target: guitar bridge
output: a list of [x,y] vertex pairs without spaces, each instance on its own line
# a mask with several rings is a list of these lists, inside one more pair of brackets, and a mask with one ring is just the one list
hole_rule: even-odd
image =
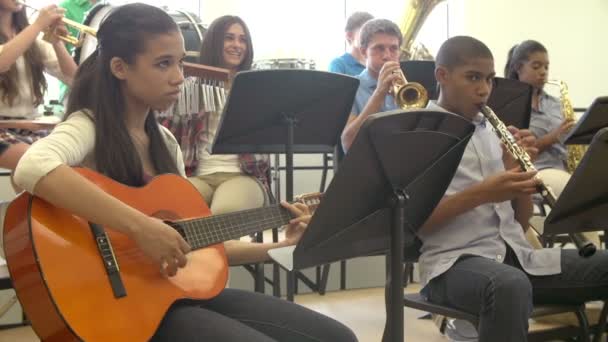
[[116,298],[126,297],[126,290],[120,275],[120,269],[118,264],[110,241],[103,227],[97,224],[89,223],[91,230],[96,241],[97,246],[112,289],[115,297]]

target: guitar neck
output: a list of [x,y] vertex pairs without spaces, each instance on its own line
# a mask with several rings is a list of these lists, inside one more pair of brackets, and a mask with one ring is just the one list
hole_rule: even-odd
[[268,229],[275,228],[288,223],[293,217],[286,209],[279,205],[273,205],[266,207],[253,209],[231,213],[218,215],[202,218],[172,222],[171,225],[178,230],[194,250],[245,236],[250,234]]

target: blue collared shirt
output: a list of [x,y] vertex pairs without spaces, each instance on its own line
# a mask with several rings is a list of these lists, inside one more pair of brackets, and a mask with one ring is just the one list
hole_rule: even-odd
[[359,75],[366,67],[357,60],[349,53],[346,53],[341,56],[336,58],[329,63],[328,71],[338,73],[354,76]]
[[[530,124],[530,130],[538,139],[559,127],[564,120],[561,110],[561,104],[558,99],[543,92],[540,97],[539,108],[538,112],[532,108]],[[544,151],[540,153],[534,163],[536,168],[540,170],[548,168],[553,168],[565,170],[565,163],[567,159],[567,151],[566,147],[561,141],[554,144]]]
[[[506,253],[506,243],[512,248],[524,270],[531,275],[548,275],[561,273],[560,249],[533,249],[527,241],[521,226],[515,219],[515,214],[510,201],[498,203],[485,203],[466,212],[435,228],[432,233],[418,235],[423,242],[419,261],[422,285],[426,285],[429,281],[447,271],[461,255],[477,255],[503,263]],[[453,195],[481,182],[488,177],[504,171],[500,141],[481,113],[473,121],[476,127],[471,139],[467,145],[461,161],[445,195]],[[428,109],[446,111],[434,103],[429,103]]]
[[[355,77],[361,80],[355,97],[351,114],[358,116],[364,109],[377,86],[377,79],[370,75],[368,69],[365,70]],[[391,95],[386,95],[384,103],[378,112],[383,112],[398,109],[393,96]]]

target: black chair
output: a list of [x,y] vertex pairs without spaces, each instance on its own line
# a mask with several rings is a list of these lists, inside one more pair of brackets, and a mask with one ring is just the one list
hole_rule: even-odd
[[[0,291],[4,290],[8,290],[13,288],[12,283],[9,276],[8,271],[5,265],[0,266]],[[2,324],[0,326],[0,330],[9,329],[19,327],[26,325],[30,325],[26,317],[24,311],[22,314],[22,319],[20,323]],[[15,305],[10,303],[17,298],[11,298],[8,303],[1,303],[4,305]]]
[[[272,287],[273,296],[281,297],[281,284],[280,273],[278,265],[272,261],[266,261],[266,262],[238,265],[244,267],[254,279],[254,292],[265,293],[265,285],[268,284]],[[323,295],[325,292],[329,270],[329,265],[316,266],[316,278],[314,282],[297,270],[295,273],[295,278],[305,283],[310,289]],[[274,194],[268,194],[268,203],[273,205],[280,196],[279,160],[276,154],[275,170],[268,170],[267,178],[271,189],[274,187]],[[322,171],[321,188],[320,193],[324,190],[327,177],[327,171],[331,166],[328,162],[333,160],[329,153],[323,153],[323,164]],[[252,235],[252,241],[261,243],[264,242],[263,231]],[[272,242],[278,242],[279,236],[279,228],[272,228]],[[272,277],[267,277],[264,271],[267,264],[273,267],[273,273]],[[294,288],[294,292],[290,293],[288,288],[287,298],[291,298],[298,291],[296,280]]]
[[[0,291],[13,289],[12,283],[8,269],[7,264],[2,264],[4,265],[0,265]],[[21,322],[17,323],[8,324],[4,324],[0,325],[0,330],[8,329],[22,326],[30,324],[25,316],[25,313],[23,313]],[[0,217],[0,228],[2,228],[4,223],[4,217],[6,208],[9,202],[2,202],[0,205],[0,215],[3,217]],[[16,297],[9,299],[9,301],[5,303],[0,303],[0,305],[8,309],[15,304]],[[7,174],[0,174],[0,176],[7,176],[11,174],[9,173]],[[9,305],[9,307],[5,307],[4,305]],[[0,243],[2,240],[0,237]],[[1,245],[0,248],[4,248]]]
[[[566,338],[578,338],[577,342],[586,342],[590,341],[591,331],[585,311],[585,303],[575,305],[535,305],[532,317],[538,317],[571,312],[575,314],[579,323],[578,327],[569,326],[536,332],[529,333],[528,337],[529,341],[547,341]],[[404,295],[404,306],[452,318],[465,320],[478,327],[479,316],[454,308],[429,302],[418,293]],[[420,254],[421,241],[416,239],[414,244],[404,249],[404,261],[412,263],[417,261]],[[592,329],[595,331],[605,331],[605,327],[607,310],[605,305],[600,318],[600,324]]]
[[[579,323],[579,327],[569,326],[535,332],[530,332],[528,336],[528,341],[542,341],[559,340],[565,338],[578,338],[577,341],[590,341],[590,330],[585,311],[585,304],[579,305],[549,305],[535,306],[531,318],[571,312],[575,313]],[[435,304],[429,302],[418,293],[404,295],[404,306],[456,319],[460,319],[468,321],[475,326],[478,326],[479,317],[473,314],[449,307]]]
[[[265,262],[244,264],[239,266],[244,267],[246,271],[248,271],[253,278],[254,282],[254,291],[260,293],[265,293],[265,285],[270,284],[273,288],[276,296],[280,298],[280,277],[267,278],[265,274],[265,265],[270,265],[275,264],[271,261],[267,261]],[[259,232],[252,235],[252,242],[263,243],[264,239],[263,232]],[[272,189],[273,181],[273,176],[270,167],[266,174],[269,188]],[[278,242],[278,228],[272,228],[273,242]],[[277,201],[270,193],[266,195],[268,204],[272,204]],[[278,294],[275,292],[279,291]]]

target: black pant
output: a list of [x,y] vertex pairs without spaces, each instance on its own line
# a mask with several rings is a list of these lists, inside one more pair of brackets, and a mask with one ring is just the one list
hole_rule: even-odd
[[439,304],[450,306],[479,316],[479,342],[494,341],[527,341],[528,320],[532,311],[533,304],[581,304],[588,301],[608,299],[608,254],[605,250],[599,251],[591,258],[583,258],[578,255],[576,250],[567,249],[562,251],[561,264],[562,270],[561,274],[546,276],[533,276],[524,272],[512,250],[509,249],[504,264],[486,258],[468,255],[460,258],[447,272],[432,280],[424,290],[430,301]]
[[155,335],[151,341],[156,342],[164,341],[197,342],[220,342],[224,341],[235,342],[243,341],[250,342],[266,342],[275,341],[298,342],[345,342],[358,341],[353,332],[342,324],[330,318],[296,304],[262,294],[232,289],[225,289],[221,294],[211,300],[185,300],[177,302],[173,305],[163,319]]

